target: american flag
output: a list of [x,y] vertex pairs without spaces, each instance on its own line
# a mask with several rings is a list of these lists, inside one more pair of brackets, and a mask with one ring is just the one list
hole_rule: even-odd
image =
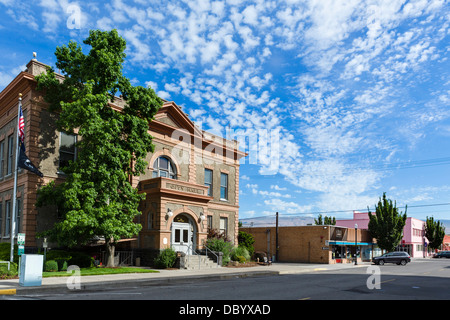
[[20,108],[19,123],[18,125],[19,135],[20,140],[23,144],[24,140],[24,119],[22,109],[20,106],[19,110]]

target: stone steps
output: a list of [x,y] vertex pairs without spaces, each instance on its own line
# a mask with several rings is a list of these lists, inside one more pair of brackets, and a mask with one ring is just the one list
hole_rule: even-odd
[[216,268],[218,267],[217,263],[210,259],[206,256],[192,255],[190,255],[185,257],[185,262],[184,267],[185,269],[194,270],[205,269]]

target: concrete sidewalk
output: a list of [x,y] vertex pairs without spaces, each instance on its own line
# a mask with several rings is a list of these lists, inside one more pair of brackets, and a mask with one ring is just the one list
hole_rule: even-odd
[[[328,271],[333,270],[352,269],[360,267],[368,267],[371,263],[360,263],[356,266],[352,264],[334,264],[330,265],[326,264],[290,263],[274,263],[269,266],[259,266],[239,268],[225,267],[196,270],[158,270],[158,273],[138,273],[118,274],[95,276],[82,276],[79,278],[80,290],[105,290],[119,288],[145,286],[174,284],[178,282],[188,282],[210,280],[218,280],[243,277],[255,277],[275,275],[295,274],[307,272]],[[42,279],[42,286],[29,287],[19,286],[19,279],[10,279],[0,280],[0,295],[8,294],[27,295],[47,293],[62,293],[77,290],[68,288],[73,284],[74,277],[47,277]]]

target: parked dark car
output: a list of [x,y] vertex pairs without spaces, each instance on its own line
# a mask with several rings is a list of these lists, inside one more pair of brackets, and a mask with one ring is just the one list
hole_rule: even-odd
[[437,252],[434,256],[434,258],[450,258],[450,251],[439,251],[441,252]]
[[399,265],[405,265],[409,262],[411,261],[410,255],[406,252],[399,251],[397,252],[392,252],[386,253],[378,257],[374,257],[371,261],[378,265],[383,265],[386,263],[395,263]]

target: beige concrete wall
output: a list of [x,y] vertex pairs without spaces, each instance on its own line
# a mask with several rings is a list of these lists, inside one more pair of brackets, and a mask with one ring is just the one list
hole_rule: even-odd
[[[303,226],[299,227],[279,227],[278,241],[279,245],[279,250],[278,254],[280,262],[296,262],[319,263],[329,263],[331,256],[331,252],[325,245],[325,240],[329,240],[329,232],[330,228],[326,226]],[[270,254],[271,257],[276,255],[276,227],[269,227],[267,228],[241,228],[241,230],[252,234],[255,238],[255,251],[262,251]]]

